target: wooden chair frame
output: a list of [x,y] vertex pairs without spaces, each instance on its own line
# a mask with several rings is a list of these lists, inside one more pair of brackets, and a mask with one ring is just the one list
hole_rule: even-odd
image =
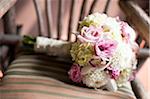
[[[15,34],[19,34],[17,32],[17,27],[14,20],[15,18],[14,8],[12,6],[11,10],[10,8],[4,16],[3,15],[4,25],[4,33],[6,34],[1,34],[0,37],[0,44],[1,46],[5,46],[5,50],[0,54],[1,60],[1,66],[5,66],[4,65],[8,60],[8,58],[10,63],[13,59],[12,54],[14,54],[14,45],[16,46],[22,39],[22,37]],[[119,0],[119,4],[122,9],[127,17],[127,18],[136,29],[140,31],[139,34],[146,42],[148,45],[149,47],[149,32],[150,20],[149,18],[139,6],[131,0]],[[39,36],[41,36],[45,30],[44,31],[43,18],[40,6],[38,4],[38,0],[33,0],[33,4],[34,3],[37,16],[39,31]],[[146,96],[145,92],[138,79],[135,79],[135,80],[131,82],[133,90],[135,93],[136,97],[142,99],[146,99],[147,95]],[[46,3],[46,15],[48,30],[48,37],[51,37],[51,33],[50,22],[52,20],[51,17],[51,8],[48,4],[52,3],[49,1],[51,0],[46,0],[45,5]],[[72,16],[74,13],[74,8],[73,4],[77,1],[76,0],[72,0],[70,7],[71,7],[70,11],[70,15],[68,29],[68,33],[73,32],[72,31]],[[138,56],[140,58],[145,58],[149,57],[149,49],[140,49]],[[83,0],[80,14],[79,21],[82,20],[85,14],[85,12],[87,0]],[[58,18],[57,27],[58,30],[57,39],[60,39],[60,37],[62,29],[62,18]],[[58,17],[62,17],[62,12],[61,10],[62,4],[61,0],[59,0],[58,13]],[[89,14],[93,12],[94,7],[98,0],[94,0],[92,3],[90,8],[88,12]],[[108,8],[110,0],[107,0],[107,2],[103,12],[106,13],[107,13]],[[71,40],[71,36],[72,35],[68,34],[67,41],[69,41]],[[140,19],[141,24],[139,25],[136,21]],[[10,51],[12,52],[13,50],[13,53],[10,53]],[[4,68],[1,69],[4,71]],[[16,1],[14,0],[14,4]],[[135,17],[137,18],[135,21]],[[79,28],[78,26],[76,30]]]

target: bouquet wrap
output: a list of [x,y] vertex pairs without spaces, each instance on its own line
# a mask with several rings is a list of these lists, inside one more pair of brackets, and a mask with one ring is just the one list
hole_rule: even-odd
[[34,45],[34,49],[36,52],[45,53],[51,56],[57,56],[66,57],[70,57],[70,55],[69,51],[71,47],[71,43],[64,41],[52,39],[44,37],[38,37],[37,36],[36,41]]

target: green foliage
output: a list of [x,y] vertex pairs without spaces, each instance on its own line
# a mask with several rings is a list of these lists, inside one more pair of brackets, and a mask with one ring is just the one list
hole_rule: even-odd
[[23,39],[23,41],[22,41],[25,46],[34,46],[35,42],[36,42],[36,38],[29,36],[24,36]]

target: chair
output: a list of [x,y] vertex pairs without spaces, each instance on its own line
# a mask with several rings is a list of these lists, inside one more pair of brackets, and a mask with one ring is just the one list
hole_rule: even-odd
[[[85,88],[79,85],[74,84],[73,82],[68,79],[67,71],[72,63],[69,57],[65,58],[65,60],[63,56],[50,56],[43,54],[34,52],[23,46],[18,46],[23,37],[16,35],[8,35],[2,34],[0,40],[3,42],[0,42],[1,45],[9,45],[9,47],[5,47],[4,54],[0,56],[3,58],[1,64],[3,67],[4,76],[1,81],[0,91],[2,94],[2,99],[10,99],[14,98],[23,99],[34,98],[38,99],[45,98],[43,99],[56,98],[65,98],[63,99],[69,98],[73,98],[90,99],[95,98],[97,99],[110,98],[110,97],[115,99],[118,98],[135,98],[134,95],[135,94],[137,98],[146,99],[146,94],[145,96],[144,90],[140,85],[138,80],[134,80],[131,84],[134,92],[134,94],[131,89],[130,84],[121,89],[117,92],[109,92],[103,91],[97,92],[91,89]],[[65,2],[62,0],[53,1],[55,0],[45,0],[45,10],[47,25],[47,31],[45,31],[43,12],[42,13],[40,5],[40,0],[33,0],[33,2],[37,16],[39,33],[37,36],[45,36],[59,40],[63,40],[62,42],[66,41],[71,42],[77,41],[75,37],[71,32],[75,32],[79,29],[78,21],[82,20],[86,15],[90,14],[96,10],[95,6],[101,1],[99,0],[69,0]],[[10,20],[12,16],[11,17],[12,9],[3,17],[4,21],[5,33],[11,33],[15,34],[19,31],[20,27],[13,24],[14,27],[9,27],[12,26],[13,20]],[[107,13],[111,0],[106,0],[105,5],[100,11],[106,13]],[[125,5],[126,2],[124,0],[120,0],[120,4]],[[16,45],[17,49],[16,55],[14,45]],[[67,2],[69,9],[67,9],[65,5]],[[57,5],[58,8],[54,9],[51,8]],[[3,66],[8,64],[10,65],[7,68]],[[146,52],[145,57],[147,57],[147,50]],[[55,24],[54,21],[58,21]],[[7,54],[10,56],[8,58]],[[57,3],[54,5],[52,4]],[[68,17],[68,21],[67,18],[65,18]],[[132,16],[127,16],[130,17]],[[146,41],[147,43],[147,38]],[[130,88],[128,89],[125,88]]]

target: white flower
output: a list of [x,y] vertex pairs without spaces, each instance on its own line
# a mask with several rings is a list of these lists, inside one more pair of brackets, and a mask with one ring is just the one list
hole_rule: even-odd
[[116,81],[118,86],[120,87],[124,85],[126,81],[127,82],[128,81],[132,72],[132,69],[131,68],[127,68],[123,70],[122,70],[120,75],[118,79]]
[[103,71],[100,70],[102,69],[94,69],[96,70],[92,71],[89,73],[85,75],[83,75],[83,80],[82,78],[83,83],[87,85],[88,87],[99,88],[103,86],[107,83],[107,76],[105,72]]
[[105,14],[96,13],[89,15],[86,17],[85,17],[83,21],[81,21],[80,25],[82,26],[86,26],[84,25],[88,26],[92,25],[98,27],[106,21],[104,20],[108,17],[107,16],[106,14]]
[[85,66],[81,69],[81,75],[85,75],[90,73],[96,69],[96,68],[89,65]]
[[122,39],[120,31],[121,27],[120,29],[120,24],[117,22],[115,18],[108,17],[102,25],[102,26],[104,30],[104,35],[105,33],[108,34],[112,34],[109,36],[113,39],[118,41],[118,42],[122,41]]
[[115,53],[111,59],[111,66],[116,68],[120,68],[120,70],[122,70],[128,67],[132,67],[132,60],[134,53],[133,53],[131,48],[128,44],[124,43],[119,43],[118,47],[117,48]]
[[120,25],[123,38],[125,38],[127,41],[134,42],[136,38],[136,34],[132,27],[129,26],[126,22],[120,21],[119,23]]

